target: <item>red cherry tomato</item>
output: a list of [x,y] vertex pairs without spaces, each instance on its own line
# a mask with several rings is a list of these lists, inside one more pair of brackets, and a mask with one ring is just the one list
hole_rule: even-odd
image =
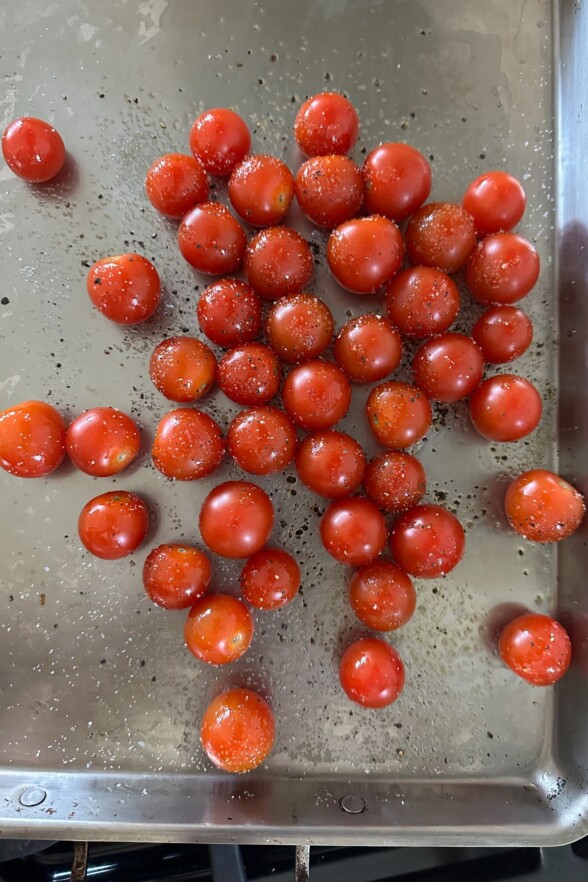
[[417,350],[412,363],[413,377],[415,384],[432,400],[452,403],[467,397],[482,380],[484,369],[484,362],[480,348],[472,339],[462,334],[454,333],[447,333],[426,342]]
[[225,206],[218,203],[206,202],[195,206],[183,219],[178,230],[178,243],[181,254],[189,264],[202,273],[214,275],[223,275],[237,270],[241,264],[247,243],[246,232]]
[[345,156],[334,155],[332,156],[316,156],[306,161],[300,168],[295,179],[295,194],[302,211],[317,226],[329,229],[335,227],[356,216],[362,206],[363,198],[363,178],[360,170],[354,162]]
[[308,156],[322,156],[349,153],[354,146],[358,136],[359,122],[356,110],[348,99],[337,93],[324,92],[307,99],[300,108],[297,113],[294,125],[294,133],[296,141],[301,151]]
[[265,545],[272,531],[274,518],[274,509],[269,496],[257,485],[244,481],[230,481],[219,485],[208,494],[201,508],[199,523],[200,531],[205,544],[215,553],[228,558],[240,558],[249,557]]
[[473,297],[482,304],[512,304],[524,298],[532,289],[538,280],[540,268],[539,257],[536,250],[527,240],[513,233],[498,233],[482,240],[470,257],[465,270],[465,281]]
[[128,555],[137,549],[145,539],[149,526],[149,514],[146,504],[137,494],[118,490],[105,493],[95,497],[84,506],[78,520],[78,529],[80,538],[86,549],[99,558],[110,560],[119,559]]
[[368,464],[364,479],[364,488],[366,493],[379,508],[388,512],[398,512],[406,510],[418,504],[426,492],[427,483],[425,470],[419,460],[409,454],[398,451],[388,451],[377,456]]
[[362,295],[374,293],[394,277],[402,264],[404,245],[401,233],[393,221],[377,215],[373,215],[349,221],[339,226],[331,233],[327,245],[327,260],[332,273],[341,286],[354,293]]
[[196,600],[185,621],[184,632],[185,643],[192,654],[201,661],[214,665],[224,665],[235,661],[247,651],[253,639],[254,629],[252,616],[243,602],[237,598],[224,594],[202,596]]
[[395,649],[381,639],[373,638],[361,638],[350,645],[344,652],[340,662],[339,674],[341,685],[349,698],[364,707],[371,708],[381,708],[392,704],[399,696],[404,686],[405,678],[405,670],[401,658]]
[[429,267],[413,267],[399,273],[391,282],[386,291],[385,301],[388,318],[403,334],[417,338],[424,338],[443,333],[449,329],[457,316],[460,306],[460,295],[457,287],[451,278],[439,270]]
[[498,364],[510,362],[521,356],[530,347],[533,337],[533,326],[531,321],[523,311],[513,306],[506,305],[491,307],[479,318],[473,329],[472,336],[481,349],[486,362],[493,364]]
[[152,550],[147,557],[143,569],[143,583],[147,594],[155,604],[166,609],[180,610],[192,606],[198,598],[204,594],[210,582],[212,571],[210,561],[204,553],[194,546],[174,543],[160,545]]
[[161,214],[174,219],[181,218],[198,203],[206,201],[209,196],[209,188],[207,176],[201,164],[191,156],[175,153],[169,153],[163,155],[152,164],[147,173],[145,183],[147,197],[155,209]]
[[257,552],[248,559],[241,573],[241,590],[244,598],[254,607],[266,610],[274,610],[289,604],[297,594],[301,583],[300,569],[294,558],[286,552],[280,549],[266,548]]
[[139,453],[141,440],[139,430],[133,420],[126,414],[114,408],[108,407],[96,407],[86,411],[73,420],[66,432],[66,447],[68,455],[76,467],[87,474],[98,477],[112,476],[120,472],[133,462]]
[[482,236],[512,229],[522,218],[526,205],[526,197],[523,187],[516,178],[503,171],[491,171],[478,176],[467,188],[462,201],[463,206],[474,218],[477,231]]
[[231,203],[236,212],[251,225],[261,227],[277,224],[284,220],[294,196],[294,180],[291,172],[284,162],[272,156],[256,154],[246,158],[234,168],[229,179],[228,192]]
[[243,160],[249,151],[251,143],[251,136],[247,125],[241,117],[233,111],[225,108],[217,108],[206,111],[197,118],[190,131],[190,148],[195,157],[211,175],[228,176],[237,164]]
[[268,315],[266,325],[266,333],[269,343],[282,361],[296,363],[315,358],[323,352],[331,343],[334,327],[333,317],[329,308],[323,301],[311,294],[299,293],[280,298],[272,307]]
[[284,382],[282,390],[282,399],[286,411],[297,425],[310,431],[329,428],[345,416],[351,402],[351,392],[348,380],[337,366],[319,359],[302,363],[290,371]]
[[313,433],[305,438],[297,448],[295,460],[296,470],[301,481],[312,491],[327,498],[337,498],[347,496],[360,486],[365,470],[365,454],[357,441],[345,433],[332,430],[326,430]]
[[558,475],[543,469],[533,469],[520,475],[512,481],[508,488],[505,499],[505,511],[511,527],[519,534],[532,541],[543,542],[555,542],[568,537],[577,530],[583,519],[585,511],[585,503],[581,494],[570,484]]
[[375,560],[382,552],[386,544],[387,532],[384,517],[370,500],[356,497],[348,497],[331,502],[321,518],[320,529],[321,540],[328,553],[341,563],[353,566],[362,566]]
[[207,708],[204,714],[201,727],[201,742],[206,753],[213,764],[225,771],[235,773],[246,773],[257,767],[266,759],[272,748],[275,736],[275,725],[271,709],[261,696],[251,690],[240,688],[233,688],[217,696]]
[[244,405],[254,405],[266,403],[277,394],[280,382],[280,371],[278,359],[273,351],[261,343],[247,343],[230,349],[219,362],[217,382],[219,386],[226,396],[237,403]]
[[366,404],[366,412],[370,428],[377,441],[384,446],[394,449],[402,449],[410,446],[422,439],[430,427],[432,420],[432,412],[428,398],[418,389],[408,384],[391,381],[379,385],[371,391]]
[[213,283],[203,291],[198,301],[197,316],[201,330],[213,343],[228,348],[255,340],[261,328],[261,302],[251,287],[240,280],[228,278]]
[[249,283],[260,297],[267,300],[276,300],[286,295],[300,292],[305,287],[312,277],[314,266],[311,250],[307,242],[299,233],[288,227],[278,227],[261,231],[251,239],[245,254],[244,267],[245,274]]
[[366,210],[370,213],[383,215],[397,221],[404,220],[413,214],[426,200],[430,194],[432,177],[429,163],[419,151],[409,145],[401,143],[384,143],[372,150],[364,162],[363,171]]
[[394,524],[390,536],[390,547],[394,558],[401,568],[411,575],[420,578],[434,578],[452,571],[462,558],[465,550],[465,535],[459,520],[450,512],[441,506],[429,504],[420,504],[400,515]]
[[473,425],[480,434],[493,441],[516,441],[527,436],[537,427],[542,415],[542,399],[534,385],[524,378],[510,374],[503,374],[486,379],[472,394],[470,400],[470,415]]
[[40,401],[25,401],[0,412],[0,467],[16,477],[31,478],[41,477],[51,473],[60,465],[65,455],[65,444],[66,428],[63,418],[51,405]]
[[159,274],[151,262],[141,255],[134,253],[128,253],[101,259],[92,265],[87,276],[87,291],[94,306],[104,315],[111,320],[124,325],[138,324],[150,318],[157,308],[161,298],[161,284]]
[[66,155],[64,143],[59,133],[48,122],[32,117],[22,117],[11,122],[4,132],[2,140],[2,151],[5,162],[16,175],[31,183],[42,183],[54,178],[61,170],[65,162]]
[[333,351],[336,362],[350,380],[360,383],[368,383],[380,380],[392,373],[399,365],[402,354],[402,341],[399,333],[386,319],[374,314],[367,314],[349,320],[339,332],[335,341]]
[[352,577],[349,583],[348,590],[350,604],[357,618],[368,627],[378,631],[389,631],[398,629],[407,623],[413,614],[416,606],[416,591],[409,576],[393,564],[385,561],[377,561],[358,570]]
[[184,403],[196,401],[212,388],[215,379],[217,366],[216,359],[211,349],[206,344],[195,338],[184,336],[179,336],[165,339],[157,345],[150,358],[149,371],[151,379],[158,390],[169,400]]
[[524,680],[535,686],[549,686],[561,679],[568,669],[571,659],[571,642],[567,632],[560,623],[546,615],[528,613],[518,617],[506,625],[499,638],[499,653],[505,664]]
[[411,218],[406,230],[406,245],[409,258],[415,264],[433,267],[447,273],[454,273],[462,267],[472,252],[476,244],[475,226],[473,218],[462,206],[452,203],[430,203],[421,207]]
[[232,420],[227,434],[228,451],[241,468],[250,473],[259,475],[272,473],[283,470],[294,458],[297,440],[294,427],[289,417],[281,411],[271,406],[259,406],[241,412]]
[[179,408],[164,415],[158,424],[152,449],[152,456],[154,464],[158,470],[168,477],[178,480],[195,480],[211,474],[219,465],[224,455],[225,445],[220,428],[216,422],[204,412],[194,408]]

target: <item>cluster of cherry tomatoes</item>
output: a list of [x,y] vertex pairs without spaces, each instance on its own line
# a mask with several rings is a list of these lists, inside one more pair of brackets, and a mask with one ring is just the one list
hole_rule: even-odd
[[[171,337],[158,344],[150,357],[149,376],[160,393],[180,406],[165,414],[157,426],[152,451],[153,464],[166,476],[187,482],[212,474],[228,453],[250,476],[277,473],[293,462],[302,483],[330,502],[319,524],[323,546],[336,560],[356,568],[348,587],[350,605],[361,623],[378,632],[394,631],[410,619],[417,601],[412,577],[431,578],[449,573],[464,555],[465,534],[456,516],[441,506],[422,502],[428,480],[422,465],[408,450],[427,434],[433,419],[432,403],[468,399],[472,423],[481,435],[496,442],[521,440],[536,428],[543,412],[540,392],[525,378],[509,372],[483,379],[485,364],[507,364],[525,353],[533,338],[532,322],[516,304],[531,291],[539,275],[539,257],[530,243],[512,231],[523,215],[526,199],[520,183],[506,172],[485,173],[468,186],[461,203],[428,203],[432,174],[425,156],[404,143],[384,143],[368,154],[362,170],[347,156],[357,140],[359,121],[353,105],[341,94],[323,93],[306,100],[295,117],[294,136],[306,158],[295,176],[279,158],[251,153],[248,125],[234,111],[214,108],[197,118],[190,133],[191,155],[167,154],[155,161],[146,175],[146,194],[157,212],[180,221],[177,246],[188,263],[202,273],[221,276],[204,290],[197,303],[198,324],[207,340],[226,351],[219,361],[209,344],[190,336]],[[208,555],[192,545],[165,544],[150,551],[142,573],[145,589],[155,603],[167,609],[187,609],[185,644],[198,659],[217,666],[239,659],[252,643],[254,624],[249,607],[273,611],[292,601],[300,588],[300,566],[287,551],[266,546],[274,524],[273,504],[263,489],[251,481],[229,481],[214,487],[201,506],[199,525],[204,545],[218,556],[245,560],[241,575],[241,597],[206,593],[213,573]],[[81,414],[67,427],[51,405],[33,400],[0,413],[0,466],[19,477],[40,477],[53,471],[67,454],[78,468],[94,476],[115,475],[139,454],[140,432],[131,418],[114,408],[96,407]],[[268,702],[251,690],[231,689],[216,698],[205,712],[200,733],[207,755],[221,768],[240,773],[261,764],[274,743],[274,720]],[[513,530],[530,540],[553,543],[571,534],[584,518],[584,499],[567,481],[541,468],[517,476],[506,493],[505,512]],[[140,254],[123,254],[98,260],[88,272],[87,289],[93,305],[111,321],[134,325],[150,318],[161,300],[161,282],[156,268]],[[530,683],[547,686],[563,676],[570,662],[570,641],[563,627],[551,617],[528,613],[505,626],[498,647],[504,662]],[[79,538],[91,553],[110,560],[129,554],[144,541],[149,525],[148,507],[137,494],[116,490],[91,499],[79,515]],[[367,636],[349,645],[340,661],[340,683],[350,699],[372,709],[392,704],[404,686],[404,666],[396,650],[382,639]],[[294,197],[313,224],[330,231],[326,252],[331,273],[341,286],[358,295],[383,293],[383,315],[370,313],[349,320],[336,334],[334,316],[321,298],[305,292],[315,265],[306,239],[283,223]],[[17,120],[5,132],[2,148],[8,165],[24,179],[37,182],[52,178],[62,167],[66,151],[56,130],[32,118]],[[359,442],[334,427],[349,409],[353,383],[374,385],[366,402],[366,422],[385,451],[368,463]],[[460,310],[460,294],[452,275],[461,271],[472,297],[487,307],[469,336],[449,331]],[[229,399],[243,406],[224,435],[216,420],[194,405],[216,384]],[[401,362],[404,336],[422,341],[412,361],[413,384],[388,379]],[[227,177],[231,210],[210,198],[209,175]],[[260,230],[250,240],[237,217]],[[394,563],[380,559],[388,544]],[[242,268],[246,281],[228,276]],[[395,515],[391,531],[383,514]],[[283,410],[271,403],[280,393]]]

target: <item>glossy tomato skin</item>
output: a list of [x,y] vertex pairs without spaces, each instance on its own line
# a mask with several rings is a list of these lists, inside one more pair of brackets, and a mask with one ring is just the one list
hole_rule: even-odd
[[335,155],[331,156],[318,156],[307,160],[297,172],[295,180],[295,194],[302,211],[314,224],[322,228],[331,229],[356,216],[363,204],[363,179],[361,171],[355,163],[345,156]]
[[387,532],[384,517],[374,504],[369,500],[357,497],[347,497],[332,501],[321,518],[320,529],[321,540],[327,552],[341,563],[353,566],[362,566],[373,562],[382,552],[386,544]]
[[358,136],[359,122],[356,110],[348,99],[337,93],[324,92],[311,97],[304,102],[297,113],[294,125],[294,135],[300,150],[307,156],[322,156],[349,153],[354,146]]
[[246,158],[233,169],[229,180],[228,191],[231,204],[240,217],[253,226],[262,227],[279,224],[287,214],[294,195],[294,181],[291,171],[280,159],[272,156],[257,154]]
[[336,362],[350,380],[359,383],[369,383],[383,379],[398,367],[402,354],[402,341],[399,333],[386,319],[374,314],[366,314],[349,320],[338,333],[334,345],[333,352]]
[[219,425],[207,414],[195,408],[178,408],[164,415],[158,424],[152,449],[152,456],[155,467],[166,476],[178,480],[195,480],[211,474],[220,464],[225,452],[225,443]]
[[205,543],[213,552],[225,557],[235,559],[249,557],[265,545],[272,531],[274,519],[274,509],[269,496],[257,485],[244,481],[230,481],[219,485],[208,494],[202,506],[199,521],[200,532]]
[[526,196],[523,188],[519,181],[511,175],[503,171],[490,171],[479,176],[467,187],[462,202],[464,208],[473,216],[478,234],[484,236],[503,231],[509,231],[518,224],[524,213],[526,205]]
[[247,242],[246,232],[225,206],[218,203],[206,202],[195,206],[183,219],[178,230],[178,243],[181,254],[190,265],[202,273],[213,275],[223,275],[233,272],[239,268],[243,259]]
[[431,400],[451,403],[467,397],[481,382],[484,370],[484,360],[480,349],[474,341],[465,335],[456,333],[447,333],[423,343],[413,358],[412,367],[414,382]]
[[421,578],[434,578],[448,573],[454,569],[463,557],[465,546],[465,535],[459,520],[450,512],[441,506],[430,504],[420,504],[401,515],[394,524],[390,536],[390,546],[394,559],[403,570],[413,576]]
[[227,443],[229,452],[242,469],[252,474],[268,474],[283,470],[294,458],[297,440],[295,430],[291,420],[285,413],[271,406],[258,406],[240,412],[230,424],[227,435]]
[[404,686],[405,672],[403,662],[395,649],[383,640],[376,638],[361,638],[348,646],[340,661],[339,675],[341,686],[351,700],[366,708],[381,708],[392,704],[399,696]]
[[168,153],[160,157],[152,164],[147,173],[145,183],[146,194],[153,207],[162,215],[175,219],[180,219],[198,203],[207,201],[209,194],[209,188],[207,176],[201,164],[191,156],[175,153]]
[[197,599],[204,594],[210,583],[212,572],[210,561],[202,551],[191,545],[174,543],[161,545],[151,550],[145,561],[143,569],[143,584],[146,592],[153,602],[162,608],[176,610],[185,609],[193,605]]
[[143,256],[135,253],[127,253],[101,259],[92,265],[87,276],[87,292],[94,306],[107,318],[119,324],[128,325],[138,324],[150,318],[158,307],[161,297],[161,284],[159,275],[153,264]]
[[390,283],[385,293],[385,302],[388,319],[405,335],[421,339],[446,332],[454,322],[460,308],[460,297],[458,288],[451,278],[445,273],[432,267],[418,266],[401,271]]
[[251,406],[266,403],[277,394],[280,382],[280,369],[277,357],[270,348],[260,343],[251,342],[230,349],[219,362],[217,378],[219,386],[226,396],[236,403]]
[[296,596],[300,587],[301,581],[300,569],[295,559],[282,549],[264,548],[257,552],[248,559],[241,573],[241,591],[244,598],[253,606],[260,609],[269,610],[278,609],[290,603]]
[[222,665],[234,662],[246,652],[252,642],[254,631],[253,619],[248,609],[242,601],[230,595],[222,594],[208,595],[198,598],[191,608],[185,621],[184,632],[185,643],[192,654],[201,661],[214,665]]
[[194,156],[211,175],[228,176],[236,165],[243,160],[249,151],[251,144],[251,136],[247,125],[238,114],[228,108],[214,108],[204,112],[193,123],[189,136],[190,148]]
[[25,478],[43,477],[53,472],[62,463],[66,450],[65,441],[66,429],[64,420],[55,408],[44,402],[32,400],[13,405],[0,413],[0,467],[14,476]]
[[536,250],[527,240],[513,233],[498,233],[482,240],[469,258],[465,271],[465,280],[472,296],[482,304],[512,304],[524,298],[532,289],[538,280],[540,269],[540,261]]
[[508,487],[505,499],[505,510],[510,526],[519,534],[532,541],[543,542],[555,542],[566,538],[579,528],[585,513],[585,503],[581,494],[569,483],[558,475],[543,469],[533,469],[522,474],[515,478]]
[[217,365],[215,356],[210,347],[196,338],[185,336],[166,338],[157,345],[150,358],[149,371],[151,379],[155,386],[167,399],[181,403],[194,402],[206,394],[212,387],[215,381]]
[[391,281],[401,267],[404,251],[404,244],[401,233],[393,221],[378,215],[371,215],[352,220],[340,225],[331,233],[327,245],[327,259],[331,272],[340,285],[350,291],[359,295],[372,294]]
[[122,411],[109,407],[95,407],[79,415],[68,426],[65,439],[67,452],[74,465],[83,472],[96,477],[112,476],[120,472],[133,462],[139,453],[141,441],[139,430],[133,420]]
[[10,123],[4,132],[2,139],[2,151],[5,162],[15,174],[30,183],[43,183],[55,177],[62,170],[66,157],[64,142],[55,128],[45,121],[32,117],[21,117]]
[[212,763],[223,771],[239,774],[249,772],[261,764],[271,751],[275,737],[275,726],[273,714],[267,702],[260,696],[251,690],[240,688],[233,688],[218,695],[209,705],[204,714],[201,726],[201,741],[204,749]]
[[542,413],[542,399],[535,386],[526,379],[513,374],[502,374],[486,379],[472,394],[470,400],[470,415],[473,425],[479,433],[489,440],[505,442],[517,441],[529,435],[539,424]]
[[386,632],[398,629],[407,623],[412,616],[416,607],[416,592],[410,577],[403,571],[393,564],[385,561],[377,561],[354,572],[348,586],[348,594],[351,607],[359,620],[368,627],[374,630]]
[[381,384],[372,389],[366,403],[366,412],[369,426],[376,440],[383,446],[393,449],[404,449],[420,441],[430,428],[432,420],[431,406],[427,397],[417,388],[405,383],[391,381]]
[[411,218],[406,230],[406,245],[409,258],[414,264],[433,267],[449,274],[457,272],[465,263],[476,245],[475,227],[473,217],[461,206],[454,203],[429,203],[421,207]]
[[259,296],[265,300],[276,300],[284,296],[302,291],[312,277],[314,266],[311,250],[305,239],[292,228],[280,226],[258,232],[250,241],[245,254],[244,269],[248,282]]
[[255,340],[260,332],[262,314],[261,301],[249,285],[237,279],[228,278],[215,281],[203,291],[198,301],[197,316],[201,330],[213,343],[228,348]]
[[282,399],[286,411],[297,425],[309,431],[330,428],[346,415],[351,399],[351,390],[348,380],[336,365],[320,359],[306,361],[292,369],[285,379],[282,390]]
[[561,679],[569,667],[571,659],[571,643],[568,633],[559,622],[546,615],[528,613],[518,617],[506,625],[499,638],[499,653],[504,663],[523,679],[534,686],[549,686]]
[[283,362],[298,363],[315,358],[323,352],[331,343],[334,327],[333,317],[329,308],[323,301],[311,294],[299,293],[280,298],[272,307],[266,320],[266,334],[270,345]]
[[315,432],[307,437],[299,444],[295,458],[296,469],[299,477],[305,486],[318,495],[328,498],[338,498],[348,496],[360,486],[364,474],[366,461],[364,452],[357,441],[345,433],[328,429]]
[[119,559],[130,554],[140,546],[147,534],[150,520],[147,506],[139,496],[130,492],[117,490],[105,493],[91,499],[83,508],[78,521],[78,530],[81,541],[87,550],[97,557],[109,560]]
[[399,451],[387,451],[377,456],[368,464],[364,478],[364,488],[366,493],[381,510],[388,512],[399,512],[404,511],[418,504],[426,492],[427,483],[425,470],[419,460],[409,454]]
[[399,222],[411,216],[428,198],[431,188],[432,175],[429,163],[421,153],[408,144],[389,142],[380,145],[370,152],[366,158],[363,168],[363,174],[365,190],[365,207],[369,213],[380,214]]
[[531,345],[533,338],[533,325],[528,316],[520,309],[510,305],[490,307],[477,321],[472,332],[472,336],[481,349],[486,362],[493,364],[507,363],[520,357]]

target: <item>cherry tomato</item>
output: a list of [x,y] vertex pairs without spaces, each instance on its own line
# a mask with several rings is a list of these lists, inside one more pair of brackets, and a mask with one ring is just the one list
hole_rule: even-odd
[[384,517],[370,500],[356,497],[347,497],[331,502],[321,518],[320,529],[321,540],[328,553],[341,563],[353,566],[362,566],[375,560],[382,552],[386,544],[387,532]]
[[498,364],[510,362],[521,356],[530,347],[533,337],[533,326],[531,321],[523,311],[513,306],[506,305],[491,307],[479,318],[473,329],[472,336],[481,349],[486,362],[493,364]]
[[585,504],[582,495],[570,484],[558,475],[543,469],[533,469],[520,475],[511,482],[507,491],[505,501],[505,511],[511,527],[519,534],[530,540],[540,542],[555,542],[568,537],[579,528],[584,516]]
[[452,571],[462,558],[465,550],[465,535],[459,520],[450,512],[441,506],[430,504],[420,504],[400,515],[394,524],[390,536],[390,547],[394,558],[401,568],[411,575],[420,578],[434,578]]
[[96,407],[86,411],[73,420],[67,429],[65,438],[67,453],[76,467],[87,474],[98,477],[112,476],[120,472],[133,462],[139,453],[141,440],[139,430],[133,420],[126,414],[112,407]]
[[138,324],[150,318],[157,308],[161,298],[161,284],[159,275],[153,264],[143,256],[135,253],[128,253],[115,256],[102,258],[92,265],[87,276],[87,291],[94,306],[109,319],[120,324],[129,325]]
[[493,441],[516,441],[527,436],[537,427],[542,415],[542,399],[535,386],[526,379],[513,374],[502,374],[486,379],[472,394],[470,400],[470,415],[473,425],[480,434]]
[[207,414],[195,408],[179,408],[164,415],[158,424],[152,449],[152,456],[154,464],[158,470],[168,477],[179,480],[195,480],[211,474],[219,465],[225,452],[225,445],[219,425]]
[[214,552],[226,558],[240,558],[249,557],[265,545],[272,531],[274,518],[274,509],[269,496],[257,485],[244,481],[229,481],[219,485],[208,494],[202,506],[199,521],[200,531],[205,544]]
[[5,162],[16,175],[31,183],[42,183],[54,178],[61,170],[65,162],[66,155],[64,143],[59,133],[48,123],[35,117],[21,117],[9,124],[2,137],[2,151]]
[[333,351],[336,362],[350,380],[360,383],[368,383],[383,379],[398,367],[402,354],[402,341],[399,333],[386,319],[374,314],[367,314],[349,320],[339,332],[335,341]]
[[190,148],[195,157],[211,175],[229,176],[234,167],[246,157],[251,145],[251,136],[247,125],[241,117],[233,111],[225,108],[215,108],[202,113],[194,122],[190,132]]
[[513,233],[498,233],[482,240],[470,257],[465,270],[465,281],[473,297],[483,304],[512,304],[524,298],[532,289],[538,280],[540,268],[539,257],[534,247],[525,239]]
[[302,363],[290,371],[284,382],[282,390],[282,399],[286,411],[297,425],[310,431],[329,428],[345,416],[351,402],[351,391],[348,380],[339,368],[332,363],[317,359]]
[[413,614],[416,606],[416,594],[414,586],[409,576],[393,564],[385,561],[377,561],[358,570],[352,577],[349,583],[348,590],[350,604],[357,618],[368,627],[378,631],[389,631],[398,629],[407,623]]
[[388,451],[377,456],[368,464],[364,479],[364,488],[366,493],[379,508],[388,512],[397,512],[404,511],[418,504],[426,492],[427,483],[425,470],[419,460],[409,454],[398,451]]
[[231,347],[256,340],[261,327],[261,301],[250,286],[238,279],[226,278],[213,283],[203,291],[198,301],[197,316],[201,330],[212,342],[224,347]]
[[294,125],[294,133],[296,141],[301,151],[308,156],[322,156],[349,153],[354,146],[358,136],[359,122],[356,110],[348,99],[337,93],[324,92],[307,99],[300,108],[297,113]]
[[312,277],[314,266],[311,250],[307,242],[299,233],[288,227],[278,227],[261,231],[251,239],[245,254],[244,269],[247,280],[259,296],[267,300],[276,300],[286,295],[300,292],[305,287]]
[[50,474],[60,465],[65,455],[65,444],[66,428],[63,418],[52,406],[44,402],[32,400],[13,405],[0,413],[0,467],[16,477],[31,478],[40,477]]
[[150,377],[158,391],[170,400],[183,403],[196,401],[212,388],[215,379],[217,366],[216,359],[211,349],[206,344],[195,338],[184,336],[166,338],[157,345],[151,356],[149,366]]
[[123,558],[136,550],[145,539],[149,526],[149,513],[145,502],[137,495],[131,492],[118,490],[104,493],[93,498],[83,508],[78,521],[78,528],[80,539],[88,551],[100,558],[110,560]]
[[363,198],[363,180],[361,171],[354,162],[345,156],[334,155],[332,156],[316,156],[306,161],[299,169],[295,179],[295,194],[302,211],[315,225],[327,229],[335,227],[356,216],[362,206]]
[[399,273],[390,283],[386,291],[385,302],[388,318],[403,334],[417,338],[424,338],[443,333],[449,329],[457,316],[460,306],[460,295],[457,287],[449,276],[437,269],[419,266],[410,268]]
[[294,195],[294,181],[291,171],[280,159],[272,156],[257,154],[246,158],[234,168],[229,179],[228,192],[231,203],[236,212],[246,221],[253,226],[264,227],[280,223],[287,214]]
[[415,354],[412,364],[413,378],[416,385],[432,400],[452,403],[467,397],[482,380],[484,369],[484,362],[480,348],[472,339],[462,334],[454,333],[447,333],[423,343]]
[[334,327],[333,317],[329,308],[323,301],[311,294],[299,293],[280,298],[272,307],[268,315],[266,325],[266,333],[270,344],[282,361],[296,363],[315,358],[323,352],[331,343]]
[[263,344],[251,342],[230,349],[219,362],[217,382],[219,386],[226,396],[237,403],[244,405],[253,405],[266,403],[277,394],[280,382],[280,371],[278,359],[274,352]]
[[232,420],[227,434],[228,451],[241,468],[250,473],[259,475],[272,473],[283,470],[294,458],[297,440],[294,427],[289,417],[281,411],[271,406],[259,406],[241,412]]
[[143,569],[143,584],[148,595],[155,604],[166,609],[180,610],[191,606],[206,590],[210,582],[212,571],[209,559],[204,553],[194,546],[174,543],[161,545],[153,549],[146,558]]
[[464,208],[473,216],[478,234],[483,236],[503,231],[511,230],[522,218],[526,205],[526,197],[523,187],[516,178],[504,171],[491,171],[483,174],[478,177],[467,187],[462,202]]
[[146,194],[153,207],[161,214],[174,219],[181,218],[198,203],[206,201],[209,196],[209,188],[207,176],[201,164],[191,156],[175,153],[169,153],[163,155],[152,164],[147,173],[145,183]]
[[380,145],[369,153],[364,163],[363,170],[366,210],[370,213],[383,215],[396,221],[404,220],[414,213],[426,200],[430,194],[432,177],[429,163],[419,151],[406,144],[389,142]]
[[327,245],[327,260],[332,273],[339,284],[348,290],[361,295],[374,293],[393,278],[400,268],[403,259],[404,245],[401,233],[393,221],[377,215],[373,215],[348,221],[331,232]]
[[365,470],[365,454],[357,441],[345,433],[332,430],[326,430],[313,433],[305,438],[297,448],[295,460],[296,470],[301,481],[312,491],[327,498],[337,498],[347,496],[360,486]]
[[205,274],[222,275],[233,272],[239,268],[243,259],[247,242],[246,232],[225,206],[218,203],[206,202],[195,206],[183,219],[178,230],[178,243],[181,254],[192,267]]
[[549,686],[561,679],[568,669],[571,659],[571,642],[567,632],[559,622],[546,615],[528,613],[518,617],[506,625],[502,631],[499,640],[499,653],[505,664],[524,680],[535,686]]
[[368,423],[375,438],[383,446],[395,449],[403,449],[416,443],[424,437],[431,425],[432,413],[428,398],[418,389],[408,384],[391,381],[379,385],[371,391],[366,404]]
[[254,607],[266,610],[274,610],[289,604],[297,595],[301,582],[300,569],[295,559],[288,553],[280,549],[266,548],[257,552],[248,559],[241,573],[241,590],[244,598]]
[[273,714],[267,702],[256,693],[250,690],[241,688],[232,688],[216,697],[209,705],[204,714],[201,727],[201,741],[204,749],[212,763],[222,770],[234,773],[243,773],[248,772],[260,765],[266,758],[272,749],[275,737],[275,727]]
[[228,664],[240,658],[247,650],[252,642],[254,631],[253,619],[245,604],[237,598],[224,594],[202,596],[196,600],[185,621],[184,634],[185,643],[192,654],[201,661],[215,665]]
[[387,643],[377,638],[361,638],[350,645],[344,652],[340,662],[339,674],[341,685],[349,698],[364,707],[371,708],[381,708],[392,704],[399,696],[404,686],[405,678],[405,671],[403,663],[397,651]]
[[425,204],[410,219],[406,231],[406,245],[409,258],[415,264],[433,267],[447,273],[454,273],[462,267],[472,252],[476,244],[476,237],[473,217],[462,206],[452,203],[441,202]]

